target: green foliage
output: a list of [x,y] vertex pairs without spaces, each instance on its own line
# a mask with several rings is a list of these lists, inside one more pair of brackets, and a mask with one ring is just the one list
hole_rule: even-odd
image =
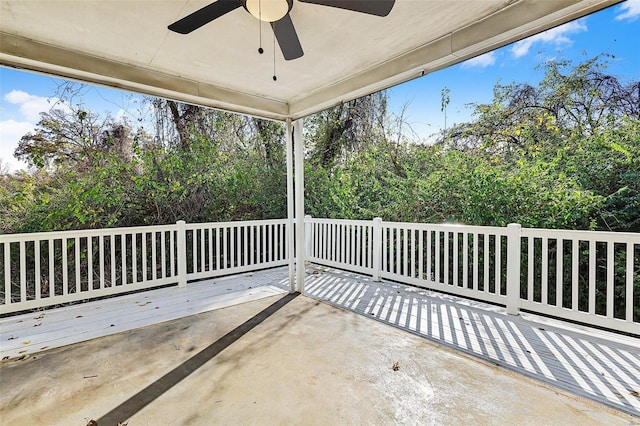
[[[474,121],[454,126],[442,133],[440,141],[431,147],[411,142],[404,136],[402,119],[388,114],[386,93],[382,92],[334,107],[305,120],[308,158],[306,169],[306,212],[317,217],[368,219],[378,216],[390,221],[445,222],[503,226],[514,221],[528,227],[640,231],[640,82],[624,83],[605,73],[607,56],[598,56],[575,66],[568,62],[558,61],[542,64],[546,75],[537,87],[522,83],[496,84],[492,103],[473,105]],[[16,154],[35,166],[30,173],[0,175],[0,233],[174,223],[177,219],[193,222],[275,218],[286,216],[286,197],[284,127],[279,124],[162,100],[152,100],[156,126],[153,139],[145,129],[133,129],[129,123],[104,119],[80,106],[55,110],[43,116],[34,133],[24,136]],[[447,109],[449,90],[442,90],[441,108]]]

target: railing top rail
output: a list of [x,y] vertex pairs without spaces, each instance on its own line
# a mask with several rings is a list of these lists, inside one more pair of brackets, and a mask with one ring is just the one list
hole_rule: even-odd
[[346,224],[366,226],[372,226],[374,221],[368,220],[360,220],[338,219],[315,218],[305,218],[305,223],[316,223],[337,224],[335,223],[342,224]]
[[522,228],[522,237],[539,237],[569,239],[577,239],[587,241],[592,240],[606,242],[627,242],[636,244],[640,244],[640,233],[629,233],[621,232],[599,231],[575,230],[548,229],[537,228]]
[[135,233],[171,231],[177,229],[175,224],[167,225],[144,226],[128,227],[109,228],[57,231],[43,232],[12,234],[0,234],[0,243],[7,242],[29,241],[68,238],[128,234]]
[[507,235],[507,227],[502,227],[478,226],[473,226],[461,224],[434,224],[420,223],[398,222],[382,222],[383,228],[392,228],[427,230],[452,231],[489,234],[496,235]]
[[288,223],[288,219],[268,219],[262,220],[240,221],[218,222],[196,223],[186,223],[186,229],[196,229],[217,228],[222,227],[245,226],[253,226],[269,224],[284,224]]
[[[46,240],[51,239],[95,237],[114,235],[150,232],[163,232],[176,230],[176,224],[169,224],[165,225],[159,225],[127,227],[92,229],[41,232],[13,234],[0,234],[0,243],[10,243],[24,241]],[[268,220],[246,221],[220,222],[200,223],[186,223],[186,229],[196,229],[239,226],[251,226],[269,224],[283,224],[287,223],[287,219],[270,219]]]

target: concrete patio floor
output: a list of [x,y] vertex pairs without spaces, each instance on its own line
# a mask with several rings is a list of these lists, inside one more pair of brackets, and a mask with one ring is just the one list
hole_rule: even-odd
[[[310,264],[307,273],[307,296],[289,297],[286,267],[192,283],[186,289],[166,288],[0,319],[0,353],[6,359],[0,365],[0,424],[86,424],[89,419],[98,420],[100,425],[129,421],[129,425],[166,424],[451,424],[461,422],[476,424],[639,424],[640,340],[532,315],[507,316],[502,308],[389,282],[373,282],[369,277]],[[624,412],[606,408],[601,402]]]
[[293,424],[595,424],[633,424],[632,418],[599,405],[580,399],[390,326],[304,296],[284,295],[265,298],[39,353],[22,360],[5,363],[0,367],[1,379],[0,407],[3,425],[83,425],[94,419],[101,426],[126,422],[130,425]]

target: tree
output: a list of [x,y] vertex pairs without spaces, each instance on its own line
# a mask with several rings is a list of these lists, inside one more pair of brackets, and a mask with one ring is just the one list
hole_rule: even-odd
[[525,83],[497,84],[494,88],[494,100],[489,104],[472,104],[474,121],[455,126],[445,133],[439,141],[452,148],[478,150],[490,155],[499,154],[505,158],[519,150],[539,151],[545,147],[552,150],[562,146],[572,136],[587,137],[619,124],[625,118],[640,120],[640,81],[624,83],[614,76],[605,74],[607,55],[600,55],[573,66],[569,60],[548,61],[540,66],[544,71],[544,77],[537,87]]
[[377,92],[377,93],[353,100],[328,109],[314,115],[304,122],[307,128],[307,141],[310,146],[310,159],[313,163],[329,169],[337,164],[344,163],[348,156],[358,151],[369,144],[377,142],[383,138],[382,130],[387,113],[387,96],[385,92]]

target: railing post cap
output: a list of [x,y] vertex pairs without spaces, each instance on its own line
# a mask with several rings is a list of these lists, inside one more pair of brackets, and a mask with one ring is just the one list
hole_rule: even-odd
[[183,220],[178,220],[176,223],[176,224],[181,225],[183,225],[187,223]]
[[372,220],[374,220],[374,222],[382,222],[382,218],[378,217],[376,217]]
[[510,223],[509,225],[508,223],[508,228],[519,228],[517,229],[521,228],[521,225],[519,223]]
[[305,215],[305,219],[310,219],[313,217],[310,215]]

